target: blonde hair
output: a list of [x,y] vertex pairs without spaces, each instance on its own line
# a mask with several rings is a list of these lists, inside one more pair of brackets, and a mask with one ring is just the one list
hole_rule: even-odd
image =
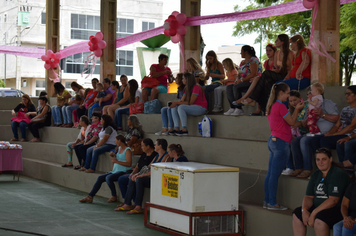
[[321,83],[317,82],[316,82],[312,84],[311,87],[315,87],[320,94],[323,95],[324,93],[324,87]]
[[272,105],[276,102],[279,92],[286,92],[289,88],[289,86],[285,83],[281,82],[283,83],[275,84],[272,87],[266,108],[266,115],[268,116],[270,113]]
[[297,46],[298,50],[296,54],[296,58],[297,57],[300,55],[300,51],[304,48],[306,47],[305,41],[303,37],[300,35],[294,35],[294,36],[290,38],[290,42],[297,43]]
[[190,73],[194,73],[195,70],[197,70],[203,73],[203,76],[201,77],[205,77],[205,73],[204,71],[198,62],[193,58],[188,58],[186,62],[187,62],[192,70],[193,71],[187,71]]
[[[219,61],[218,61],[216,53],[212,50],[210,51],[208,51],[206,55],[206,68],[207,71],[211,70],[215,70],[219,67],[218,66]],[[213,63],[210,64],[209,60],[207,58],[209,56],[214,58]]]
[[226,68],[228,73],[231,73],[235,68],[234,64],[232,60],[233,59],[227,58],[223,60],[222,63],[225,67]]

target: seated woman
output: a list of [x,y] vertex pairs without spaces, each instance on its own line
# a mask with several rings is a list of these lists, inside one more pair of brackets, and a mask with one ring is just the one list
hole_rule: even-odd
[[333,226],[333,236],[351,236],[355,234],[356,234],[356,183],[352,182],[347,188],[341,204],[341,213],[343,218],[344,219],[337,223]]
[[28,125],[28,127],[30,131],[34,137],[30,142],[40,142],[39,131],[39,129],[44,127],[45,126],[51,126],[51,108],[48,103],[48,99],[45,97],[40,97],[39,99],[41,107],[37,110],[37,114],[36,112],[27,113],[26,116],[34,116],[31,120],[31,121]]
[[187,68],[187,72],[188,72],[194,75],[197,81],[197,85],[198,84],[201,86],[205,86],[206,82],[205,76],[206,76],[204,71],[198,62],[193,58],[188,58],[186,62]]
[[[129,100],[130,104],[136,104],[140,102],[142,102],[142,94],[141,89],[138,88],[138,84],[136,80],[135,79],[131,79],[128,83],[127,88],[124,93],[124,97],[129,97]],[[114,119],[115,123],[118,127],[118,130],[122,130],[122,115],[125,114],[129,114],[130,106],[131,105],[125,105],[127,106],[122,106],[119,108],[115,110],[115,115]]]
[[[62,126],[63,127],[72,127],[73,125],[72,115],[72,111],[76,110],[83,102],[85,97],[84,96],[85,91],[83,87],[76,82],[74,80],[71,84],[71,87],[75,93],[76,96],[72,97],[68,103],[68,105],[62,107],[62,111],[63,115],[64,123]],[[77,96],[78,94],[79,96],[79,97]]]
[[[270,43],[266,45],[266,54],[268,58],[269,59],[265,61],[264,64],[265,71],[270,70],[272,71],[273,70],[274,62],[274,56],[277,49],[275,45]],[[245,104],[243,105],[249,104],[244,100],[246,99],[251,95],[260,77],[258,76],[251,78],[249,82],[251,83],[248,88],[247,92],[239,99],[234,103],[238,104]],[[260,106],[257,102],[257,111],[250,113],[250,116],[260,116],[262,115]],[[240,68],[242,66],[241,64]]]
[[[183,80],[182,80],[185,87],[185,91],[181,101],[173,101],[170,106],[172,114],[174,125],[174,134],[172,131],[172,135],[176,134],[179,136],[188,135],[187,124],[187,115],[199,116],[205,114],[207,111],[208,106],[203,92],[201,86],[196,84],[195,78],[192,74],[188,73],[184,73]],[[180,121],[182,125],[182,130],[179,130]]]
[[113,152],[110,153],[111,161],[113,165],[113,170],[105,174],[99,176],[91,191],[89,195],[79,201],[82,203],[93,203],[93,198],[98,191],[100,190],[102,183],[106,182],[111,190],[111,198],[107,201],[108,203],[117,202],[117,194],[114,182],[118,180],[118,178],[126,173],[126,171],[130,169],[132,164],[132,153],[131,148],[127,146],[124,135],[117,135],[116,138],[116,143],[118,147],[118,151],[115,158],[115,153]]
[[[94,112],[91,119],[93,123],[89,126],[88,126],[86,131],[85,132],[85,138],[83,143],[80,143],[74,146],[74,148],[76,155],[77,156],[79,165],[73,168],[77,170],[80,169],[85,166],[84,165],[86,160],[86,156],[87,150],[88,149],[96,144],[96,142],[98,139],[98,135],[100,131],[101,131],[103,127],[100,122],[101,118],[101,114],[96,112]],[[85,117],[88,119],[85,115],[81,117]],[[83,123],[83,121],[80,122]]]
[[58,82],[54,84],[54,86],[55,94],[52,96],[57,97],[57,102],[55,106],[52,106],[54,126],[56,126],[58,127],[62,125],[62,115],[61,117],[62,108],[68,103],[68,99],[72,97],[68,90],[66,90],[64,86],[59,82]]
[[[84,144],[85,141],[89,131],[89,120],[87,116],[82,116],[80,119],[79,126],[80,124],[81,128],[77,138],[75,142],[70,142],[66,145],[68,157],[68,162],[61,166],[64,167],[73,167],[72,159],[73,151],[76,147],[77,145]],[[81,164],[80,161],[79,164]]]
[[[173,120],[172,117],[171,108],[168,106],[167,107],[163,107],[161,110],[161,117],[163,125],[162,130],[158,132],[155,133],[155,135],[168,135],[168,134],[173,132],[174,126]],[[184,91],[184,87],[185,87],[182,81],[183,77],[183,73],[178,73],[176,79],[176,84],[178,85],[177,96],[177,100],[180,101],[183,96]],[[171,103],[172,102],[168,102],[168,105]],[[169,124],[169,129],[168,127]]]
[[11,120],[11,126],[14,137],[14,138],[9,141],[17,141],[19,140],[18,135],[18,127],[20,127],[20,129],[22,137],[21,142],[26,141],[26,129],[28,125],[28,124],[33,116],[24,116],[29,112],[36,112],[36,109],[29,95],[25,94],[22,97],[22,102],[14,108],[11,112],[13,117]]
[[188,162],[188,160],[184,154],[185,152],[183,150],[181,145],[179,144],[170,144],[168,148],[168,152],[169,158],[166,160],[169,162]]
[[[128,211],[127,214],[138,214],[143,213],[142,204],[144,192],[144,188],[147,187],[149,188],[151,179],[150,177],[151,173],[150,168],[152,163],[165,162],[168,157],[168,153],[166,152],[168,144],[165,139],[157,139],[155,146],[155,150],[158,154],[156,156],[146,168],[142,168],[141,171],[131,176],[125,198],[124,205],[114,210],[119,211]],[[134,198],[134,195],[136,195],[134,202],[135,202],[135,208],[131,210],[131,203]]]
[[172,84],[174,77],[173,79],[172,73],[170,68],[166,66],[166,65],[168,61],[168,56],[164,54],[160,54],[158,58],[158,64],[152,64],[150,68],[150,74],[152,78],[156,78],[159,82],[159,86],[152,88],[147,88],[145,86],[142,90],[142,94],[143,100],[144,102],[148,101],[148,97],[150,94],[150,100],[153,100],[158,98],[158,94],[161,93],[167,93],[168,89],[168,82]]
[[127,133],[125,136],[126,141],[128,145],[133,150],[138,142],[139,141],[140,142],[139,145],[141,145],[141,141],[138,140],[141,140],[142,139],[144,135],[144,131],[142,130],[142,126],[137,116],[135,115],[130,115],[127,122],[129,128],[128,129]]
[[96,90],[97,84],[100,81],[96,78],[93,78],[91,81],[93,89],[90,89],[87,94],[84,100],[83,105],[80,105],[78,109],[76,110],[78,119],[80,119],[81,116],[87,114],[92,105],[94,105],[94,101],[97,95],[98,91]]
[[295,209],[293,213],[293,229],[294,235],[299,236],[306,235],[307,226],[313,227],[316,234],[324,231],[324,235],[330,235],[330,230],[334,224],[343,219],[340,211],[341,201],[347,187],[351,181],[348,175],[341,169],[333,165],[331,151],[325,148],[321,148],[316,151],[316,164],[318,168],[311,176],[303,201],[302,206]]
[[[116,97],[114,103],[110,105],[105,106],[103,109],[103,114],[107,114],[111,116],[114,121],[115,111],[115,110],[121,107],[125,106],[129,104],[129,93],[125,93],[124,93],[126,89],[127,88],[128,80],[126,75],[121,75],[120,78],[121,86],[115,81],[112,82],[112,88],[113,90],[114,88]],[[125,98],[124,94],[127,96]]]
[[255,76],[261,76],[262,72],[262,66],[259,60],[256,56],[254,48],[248,45],[244,45],[241,49],[241,57],[245,59],[240,65],[238,73],[235,77],[236,77],[234,82],[226,87],[226,94],[229,101],[230,107],[228,111],[223,114],[228,115],[236,116],[244,114],[240,98],[242,97],[242,92],[247,90],[251,85],[251,81],[256,80]]
[[115,139],[116,135],[117,137],[116,126],[109,115],[103,115],[101,118],[101,123],[103,127],[99,134],[98,133],[99,140],[96,145],[91,147],[87,149],[86,155],[86,159],[84,167],[80,169],[80,171],[84,171],[87,173],[94,173],[96,169],[96,166],[99,156],[100,155],[111,150],[115,148],[116,144]]
[[[265,112],[266,108],[267,101],[272,87],[276,82],[283,80],[288,80],[290,77],[290,72],[292,68],[292,63],[294,54],[289,48],[289,39],[288,35],[284,34],[279,34],[275,42],[276,47],[281,49],[275,53],[274,60],[274,69],[271,71],[264,71],[258,81],[255,88],[250,97],[246,99],[245,105],[250,105],[254,106],[256,101],[260,106],[262,111]],[[255,113],[260,113],[261,111],[256,110]]]
[[[148,138],[146,138],[142,140],[141,144],[141,148],[143,152],[134,169],[131,174],[128,174],[120,176],[118,180],[119,185],[121,194],[122,194],[122,198],[125,199],[125,198],[127,191],[128,184],[131,177],[140,172],[141,170],[144,166],[148,166],[157,155],[158,154],[155,150],[155,148],[154,144],[152,140]],[[120,208],[125,204],[120,204],[116,210],[124,210]]]

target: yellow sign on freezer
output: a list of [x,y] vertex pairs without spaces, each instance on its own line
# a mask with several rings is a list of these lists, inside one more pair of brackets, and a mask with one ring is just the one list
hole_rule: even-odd
[[167,174],[162,173],[162,195],[169,196],[169,197],[178,198],[179,188],[179,176]]

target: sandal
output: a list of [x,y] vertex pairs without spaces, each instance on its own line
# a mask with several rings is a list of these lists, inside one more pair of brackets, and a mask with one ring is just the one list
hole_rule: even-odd
[[93,197],[89,196],[86,196],[86,197],[80,200],[79,201],[79,202],[84,203],[92,203],[93,201]]
[[9,141],[11,142],[16,141],[20,141],[18,139],[14,138]]
[[142,214],[143,212],[144,211],[131,210],[126,213],[128,214]]
[[243,100],[242,103],[244,105],[248,106],[252,106],[252,107],[256,105],[256,102],[255,101],[249,102],[247,100]]
[[19,141],[23,142],[26,142],[26,139],[23,138]]
[[311,171],[309,170],[306,170],[302,171],[298,176],[297,174],[297,178],[307,178],[311,175]]
[[70,165],[66,163],[61,166],[62,167],[73,167],[73,164]]
[[303,172],[303,169],[297,169],[289,175],[292,177],[295,177],[299,175]]
[[117,197],[116,196],[112,196],[107,202],[110,203],[117,202]]
[[126,209],[122,207],[119,207],[114,209],[116,211],[132,211],[130,209]]
[[76,170],[78,170],[82,168],[82,166],[78,165],[73,168]]

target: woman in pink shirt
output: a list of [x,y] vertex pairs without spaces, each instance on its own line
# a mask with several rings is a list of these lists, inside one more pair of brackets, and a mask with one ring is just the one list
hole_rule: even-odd
[[[185,86],[184,94],[181,100],[172,102],[170,106],[173,119],[174,127],[174,131],[169,133],[171,135],[177,135],[179,136],[188,135],[187,124],[187,115],[199,116],[200,115],[206,114],[207,110],[207,102],[203,91],[200,85],[197,84],[194,76],[190,73],[184,73],[183,79],[182,81]],[[182,130],[179,130],[179,120],[182,125]]]
[[265,196],[263,204],[263,208],[266,208],[270,210],[286,210],[287,208],[277,204],[276,197],[278,183],[278,179],[282,172],[289,158],[290,152],[290,143],[292,139],[291,126],[295,124],[299,112],[304,106],[303,102],[299,103],[296,107],[292,117],[283,102],[287,101],[290,93],[290,89],[288,85],[284,83],[280,83],[272,86],[270,96],[267,104],[266,111],[271,131],[271,135],[268,141],[268,147],[270,154],[268,170],[264,184],[265,192]]

